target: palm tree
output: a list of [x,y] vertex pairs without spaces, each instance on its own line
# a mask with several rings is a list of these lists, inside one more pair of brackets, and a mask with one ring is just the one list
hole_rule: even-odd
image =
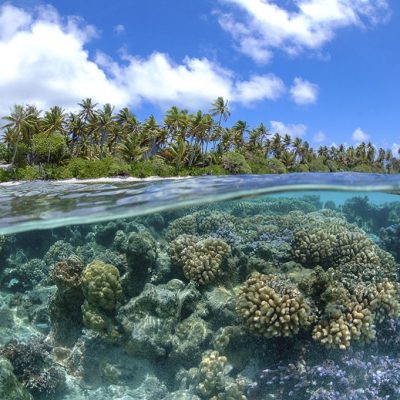
[[96,127],[94,131],[95,132],[100,134],[96,136],[98,139],[98,143],[100,150],[99,158],[102,159],[103,157],[103,148],[105,143],[107,143],[110,133],[114,130],[116,122],[115,121],[115,117],[113,114],[114,108],[108,103],[103,106],[103,109],[97,112]]
[[66,125],[69,137],[69,143],[71,146],[70,150],[71,156],[75,156],[75,144],[82,141],[85,134],[85,125],[82,119],[76,114],[71,112],[66,119],[67,121]]
[[371,165],[374,163],[376,154],[376,150],[372,143],[370,142],[367,143],[366,152],[366,158],[369,164]]
[[223,97],[218,97],[212,104],[211,103],[212,107],[210,110],[211,117],[212,116],[220,115],[218,124],[220,127],[222,119],[226,122],[230,115],[231,114],[229,109],[228,102],[223,99]]
[[237,150],[241,150],[240,149],[243,145],[245,140],[244,137],[245,133],[249,132],[248,131],[248,127],[247,122],[242,120],[238,120],[234,125],[232,128],[233,136],[233,142]]
[[282,141],[282,139],[279,133],[275,133],[272,138],[271,142],[270,147],[272,153],[275,158],[279,158],[280,155],[283,150]]
[[148,147],[141,147],[140,142],[138,136],[134,135],[133,133],[129,133],[126,137],[123,138],[121,142],[117,145],[117,149],[118,153],[122,156],[125,161],[129,162],[138,161],[142,158],[144,154],[148,149]]
[[83,99],[81,103],[77,103],[81,108],[81,110],[78,115],[84,122],[88,122],[89,121],[93,118],[95,114],[95,110],[97,106],[97,103],[93,103],[93,100],[90,98],[85,98],[87,99]]
[[285,166],[288,170],[295,164],[295,156],[294,152],[289,151],[285,149],[281,154],[280,156],[280,160]]
[[29,132],[35,128],[35,124],[37,123],[36,116],[31,108],[25,108],[21,105],[15,105],[9,115],[2,118],[8,122],[1,128],[7,130],[8,139],[9,143],[13,149],[13,155],[11,161],[11,166],[14,165],[20,141],[30,136]]
[[171,154],[172,160],[175,164],[177,172],[179,173],[180,169],[185,162],[187,158],[187,143],[181,138],[183,137],[178,137],[176,143],[174,143],[170,146],[169,151],[170,156]]
[[252,129],[250,132],[248,140],[248,146],[250,150],[262,150],[263,148],[263,144],[264,140],[269,134],[267,129],[263,123],[262,123],[257,127]]
[[[40,122],[40,127],[42,132],[49,136],[56,134],[60,134],[62,136],[66,136],[66,130],[64,125],[66,120],[66,115],[63,109],[58,106],[53,106],[49,111],[45,112],[44,116]],[[49,140],[48,151],[48,156],[47,163],[50,163],[51,149],[51,143]]]
[[177,137],[181,137],[184,140],[186,140],[187,131],[190,123],[189,115],[187,110],[180,110],[178,107],[174,106],[167,111],[164,119],[164,123],[169,133],[170,138],[177,139]]

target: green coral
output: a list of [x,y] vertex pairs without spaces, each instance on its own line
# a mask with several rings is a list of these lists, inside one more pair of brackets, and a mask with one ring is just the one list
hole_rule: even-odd
[[105,264],[104,262],[96,260],[89,264],[84,270],[82,276],[82,288],[84,295],[88,302],[97,307],[109,311],[114,310],[118,302],[122,296],[122,289],[120,281],[120,275],[117,268],[110,264]]
[[120,280],[120,275],[118,270],[115,266],[96,260],[89,264],[82,273],[82,290],[86,300],[82,307],[82,313],[84,325],[89,328],[101,332],[106,332],[113,337],[116,333],[114,326],[113,314],[118,303],[122,297],[122,288]]
[[300,291],[292,284],[288,281],[273,275],[265,275],[258,273],[253,273],[244,284],[241,289],[237,310],[247,326],[251,331],[269,338],[281,336],[286,337],[295,335],[302,329],[306,328],[311,324],[313,317],[312,309]]
[[182,267],[184,274],[186,278],[195,282],[200,285],[205,285],[213,282],[219,277],[223,275],[223,264],[231,250],[230,247],[224,240],[216,238],[204,238],[188,235],[181,235],[170,244],[169,251],[172,261]]

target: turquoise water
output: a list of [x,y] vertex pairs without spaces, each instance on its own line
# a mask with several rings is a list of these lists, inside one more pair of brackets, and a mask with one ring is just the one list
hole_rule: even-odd
[[293,174],[282,176],[209,177],[144,181],[126,180],[31,182],[0,185],[0,399],[144,399],[226,399],[375,400],[400,398],[400,218],[399,177],[361,174]]

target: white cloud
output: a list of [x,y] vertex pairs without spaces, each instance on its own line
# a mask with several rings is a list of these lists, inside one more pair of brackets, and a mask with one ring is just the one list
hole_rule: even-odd
[[238,82],[235,87],[233,99],[238,98],[243,103],[251,103],[255,101],[267,99],[272,100],[276,100],[282,96],[286,89],[284,84],[281,79],[272,74],[269,75],[259,76],[260,75],[254,76],[248,81],[242,82]]
[[325,133],[321,131],[318,131],[313,137],[313,141],[316,143],[320,143],[324,142],[327,138]]
[[119,35],[125,32],[126,30],[125,26],[122,24],[117,24],[114,28],[114,32],[118,35]]
[[290,90],[291,97],[294,102],[301,105],[310,104],[315,103],[317,100],[319,92],[319,86],[299,77],[295,78],[292,86]]
[[246,104],[266,99],[275,100],[285,92],[285,86],[279,78],[271,74],[254,76],[247,80],[240,79],[232,72],[205,58],[200,59],[187,57],[180,63],[175,63],[165,54],[156,52],[145,58],[125,55],[122,63],[99,53],[95,60],[91,59],[87,50],[87,44],[96,34],[96,29],[76,17],[62,18],[52,7],[43,7],[30,14],[22,9],[7,4],[0,7],[0,100],[0,114],[4,115],[14,103],[34,104],[43,109],[58,103],[67,109],[74,108],[81,99],[88,97],[99,103],[109,102],[117,106],[136,105],[147,102],[166,108],[174,104],[192,109],[199,107],[208,107],[216,97],[221,96],[233,102]]
[[320,49],[323,45],[332,40],[337,29],[353,26],[363,26],[367,23],[375,24],[386,21],[390,14],[388,0],[294,0],[286,1],[287,7],[275,4],[280,2],[269,0],[220,0],[220,2],[240,8],[241,14],[230,12],[219,13],[219,22],[222,28],[231,34],[235,41],[239,50],[259,62],[269,62],[277,48],[291,55],[295,55],[307,49],[315,50]]
[[359,128],[358,128],[353,132],[352,136],[352,140],[356,142],[364,142],[368,140],[369,140],[370,136]]
[[277,121],[270,121],[271,130],[275,133],[276,132],[282,135],[287,134],[288,134],[293,137],[298,137],[303,136],[305,135],[307,130],[307,126],[303,124],[284,124],[283,122]]

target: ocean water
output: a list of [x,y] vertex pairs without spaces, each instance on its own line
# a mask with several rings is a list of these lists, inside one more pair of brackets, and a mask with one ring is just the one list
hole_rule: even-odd
[[108,179],[91,181],[21,182],[0,185],[0,399],[119,400],[256,400],[260,399],[333,400],[400,400],[400,176],[347,174],[295,174],[280,176],[207,177],[163,180]]

